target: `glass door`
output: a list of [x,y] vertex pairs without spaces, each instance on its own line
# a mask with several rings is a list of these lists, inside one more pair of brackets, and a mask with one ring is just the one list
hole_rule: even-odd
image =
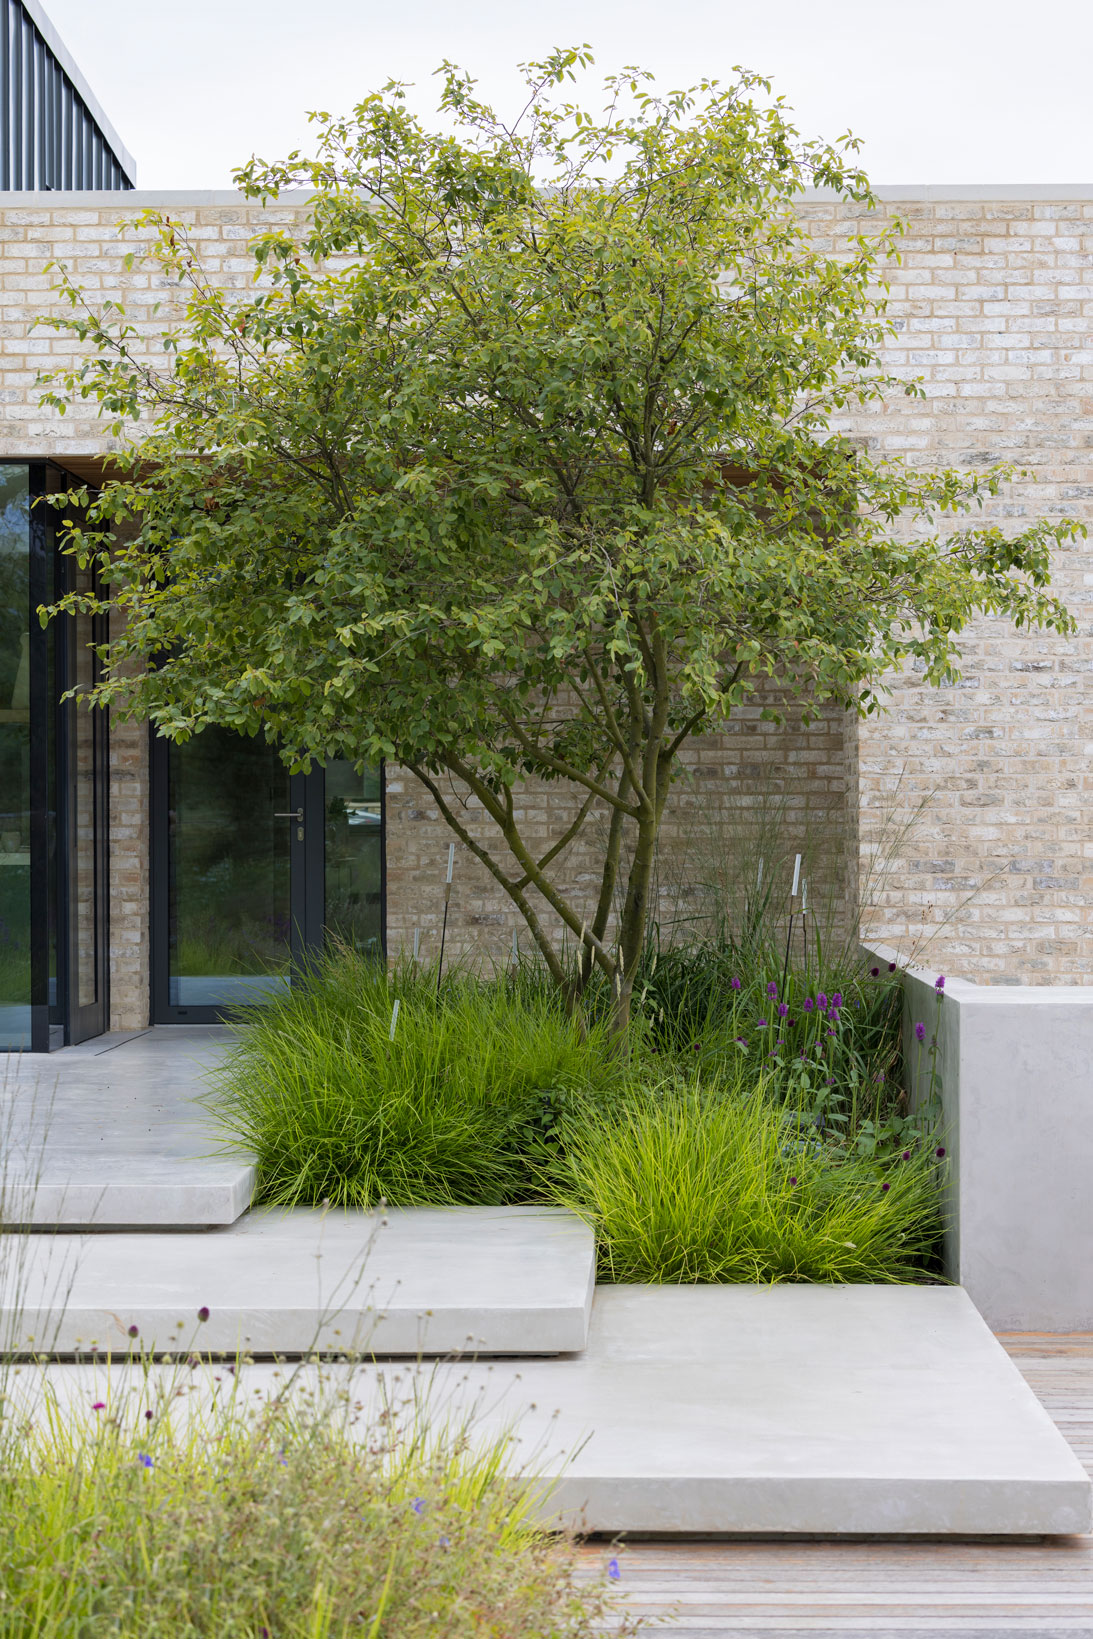
[[329,932],[363,949],[383,951],[382,801],[378,774],[354,774],[352,765],[338,761],[306,775],[290,776],[273,746],[210,727],[181,745],[154,737],[152,765],[152,1015],[155,1022],[212,1022],[238,1006],[255,1005],[285,992],[312,952],[321,949]]

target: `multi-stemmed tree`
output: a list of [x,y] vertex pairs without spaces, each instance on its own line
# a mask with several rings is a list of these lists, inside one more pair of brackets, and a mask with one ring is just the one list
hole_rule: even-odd
[[[341,119],[320,116],[315,157],[246,165],[237,180],[252,197],[303,184],[314,194],[301,227],[272,226],[251,242],[255,281],[245,290],[208,276],[181,222],[146,212],[138,248],[185,297],[157,359],[123,307],[94,305],[74,269],[60,269],[73,312],[52,322],[90,344],[79,367],[51,380],[51,402],[95,397],[123,444],[121,467],[70,529],[70,547],[95,564],[122,615],[96,696],[182,739],[210,723],[274,738],[294,767],[316,758],[397,759],[427,787],[445,820],[518,906],[554,979],[579,991],[596,964],[613,981],[622,1028],[644,939],[657,838],[682,748],[772,681],[810,714],[831,701],[858,712],[877,710],[885,671],[912,655],[935,683],[954,675],[957,633],[978,610],[1066,631],[1069,616],[1048,591],[1050,551],[1074,526],[1040,521],[1016,534],[967,518],[1008,474],[913,470],[832,434],[842,413],[914,389],[885,372],[882,272],[895,243],[891,225],[850,239],[837,257],[813,246],[796,209],[806,184],[870,207],[868,183],[841,146],[802,141],[755,76],[663,97],[635,70],[606,81],[606,110],[591,114],[558,91],[587,54],[568,50],[526,69],[527,105],[510,125],[475,98],[473,82],[446,64],[441,102],[447,130],[425,130],[393,83]],[[562,782],[574,795],[572,823],[544,851],[523,834],[516,791],[526,778]],[[582,904],[559,885],[565,852],[594,810],[605,812],[598,894]],[[489,826],[469,828],[448,776],[477,800]],[[578,977],[562,961],[563,936],[581,948]]]

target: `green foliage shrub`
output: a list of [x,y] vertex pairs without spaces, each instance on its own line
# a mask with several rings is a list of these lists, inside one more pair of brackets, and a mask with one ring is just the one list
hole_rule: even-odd
[[[607,1624],[606,1579],[577,1578],[572,1551],[528,1522],[529,1492],[505,1478],[503,1448],[472,1449],[464,1443],[356,1435],[341,1421],[188,1414],[181,1429],[164,1417],[138,1431],[103,1408],[95,1430],[61,1415],[6,1439],[0,1461],[0,1639],[340,1639],[354,1633],[373,1639],[462,1639],[471,1634],[519,1635],[521,1639],[593,1639]],[[637,1625],[623,1617],[621,1632],[634,1633]]]
[[[569,1092],[604,1093],[619,1080],[621,1067],[600,1025],[587,1027],[566,1017],[556,996],[531,984],[513,986],[455,975],[437,998],[435,976],[408,968],[388,976],[368,957],[342,949],[323,959],[303,986],[242,1018],[209,1102],[235,1143],[257,1156],[259,1199],[282,1206],[328,1202],[336,1206],[494,1204],[524,1197],[530,1184],[526,1156]],[[392,1041],[391,1020],[396,997],[400,1009]]]
[[705,1085],[675,1079],[616,1110],[573,1126],[552,1186],[554,1200],[571,1208],[595,1228],[601,1277],[614,1282],[712,1282],[745,1281],[888,1282],[920,1279],[936,1246],[940,1228],[936,1187],[937,1151],[926,1144],[899,1153],[886,1166],[823,1143],[810,1116],[770,1101],[765,1086],[738,1079],[735,1085]]

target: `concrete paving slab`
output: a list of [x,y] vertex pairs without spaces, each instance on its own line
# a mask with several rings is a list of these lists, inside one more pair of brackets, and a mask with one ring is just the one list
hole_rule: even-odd
[[129,1035],[104,1036],[48,1055],[8,1055],[0,1078],[0,1130],[3,1136],[2,1216],[6,1222],[65,1229],[208,1227],[232,1224],[247,1208],[253,1196],[256,1171],[248,1159],[216,1155],[220,1140],[209,1115],[196,1101],[205,1088],[205,1076],[226,1048],[228,1037],[223,1027],[168,1026]]
[[[260,1362],[240,1368],[233,1387],[241,1407],[258,1406],[284,1392],[304,1394],[308,1407],[328,1395],[339,1417],[346,1403],[362,1409],[350,1426],[366,1439],[382,1406],[390,1426],[453,1425],[481,1443],[512,1431],[511,1467],[554,1488],[537,1503],[543,1521],[607,1533],[845,1535],[1039,1536],[1084,1533],[1091,1529],[1091,1480],[963,1292],[956,1288],[782,1287],[598,1288],[585,1354],[558,1359],[302,1366],[286,1392],[286,1370]],[[197,1416],[234,1390],[219,1366],[139,1368],[115,1363],[110,1367],[60,1364],[22,1371],[9,1388],[28,1416],[46,1408],[44,1382],[62,1411],[95,1421],[98,1402],[140,1424],[143,1408],[162,1394],[181,1419]]]
[[[586,1352],[579,1359],[437,1368],[430,1381],[437,1416],[461,1415],[471,1406],[484,1433],[515,1423],[522,1450],[555,1485],[544,1513],[573,1527],[601,1532],[1052,1534],[1088,1532],[1093,1522],[1090,1479],[964,1292],[957,1288],[787,1286],[599,1287]],[[391,1367],[365,1373],[373,1394],[400,1392]]]
[[[473,1352],[516,1356],[577,1351],[585,1346],[595,1275],[593,1236],[574,1216],[557,1208],[515,1207],[391,1211],[383,1217],[366,1213],[257,1210],[225,1230],[202,1232],[8,1236],[0,1238],[0,1259],[7,1250],[7,1281],[0,1286],[0,1334],[15,1347],[68,1355],[91,1347],[123,1353],[129,1346],[128,1327],[136,1325],[144,1348],[177,1351],[181,1343],[211,1352],[298,1355],[316,1348],[417,1356]],[[210,1309],[209,1321],[198,1327],[194,1317],[201,1306]]]

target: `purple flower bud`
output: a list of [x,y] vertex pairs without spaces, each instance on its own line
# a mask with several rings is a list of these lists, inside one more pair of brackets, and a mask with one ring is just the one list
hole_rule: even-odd
[[917,1022],[914,1026],[914,1033],[917,1040],[920,1043],[924,1042],[926,1034],[926,1028],[923,1022]]
[[911,1157],[911,1152],[909,1149],[902,1152],[901,1160],[908,1161]]
[[946,1154],[946,1150],[944,1146],[938,1146],[935,1152],[937,1158],[940,1159],[944,1158]]
[[779,1018],[785,1018],[788,1014],[788,1005],[783,1002],[778,1005],[777,1011]]
[[747,1043],[746,1039],[741,1036],[735,1037],[735,1043],[740,1045],[745,1048],[747,1047]]
[[943,991],[945,986],[945,975],[939,975],[935,981],[935,990],[939,993]]
[[805,999],[803,1006],[804,1012],[811,1012],[814,1007],[814,1003],[811,997]]
[[875,978],[879,976],[880,972],[879,967],[875,966],[870,969],[870,975]]
[[778,994],[778,987],[775,981],[770,981],[767,986],[767,993],[770,998],[776,998]]
[[822,1010],[826,1010],[828,1003],[828,999],[825,993],[821,992],[817,994],[816,1002],[818,1007]]
[[837,1008],[841,1007],[843,999],[841,992],[837,992],[833,995],[831,1003],[832,1007]]
[[886,1181],[881,1186],[882,1192],[886,1192],[891,1189],[890,1183]]
[[210,1317],[210,1309],[206,1306],[202,1306],[197,1313],[197,1318],[200,1323],[204,1323],[208,1321]]
[[796,1176],[791,1176],[789,1180],[789,1184],[794,1187],[798,1185],[798,1180]]
[[896,971],[896,963],[891,961],[888,965],[888,971],[891,973]]
[[106,1403],[99,1401],[92,1404],[91,1409],[96,1412],[101,1411],[106,1409]]
[[767,1027],[767,1020],[764,1018],[762,1018],[757,1021],[757,1027],[761,1029]]
[[741,980],[735,976],[731,980],[731,988],[738,991],[741,987]]

